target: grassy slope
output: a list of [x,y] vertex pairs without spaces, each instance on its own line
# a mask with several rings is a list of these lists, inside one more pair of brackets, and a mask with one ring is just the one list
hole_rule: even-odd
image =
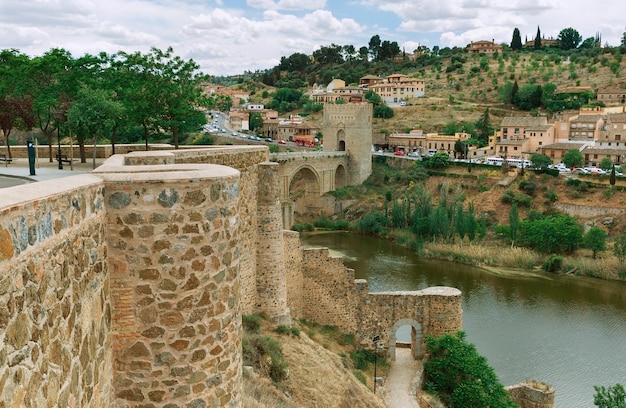
[[384,408],[385,404],[378,395],[372,393],[372,382],[373,374],[369,370],[365,374],[369,386],[360,383],[354,375],[350,360],[346,357],[355,346],[338,341],[338,333],[315,325],[295,324],[303,329],[298,336],[275,333],[275,327],[264,322],[260,334],[273,337],[280,342],[283,355],[288,364],[289,377],[277,386],[261,374],[248,371],[244,376],[244,407],[249,408],[268,408],[349,407]]

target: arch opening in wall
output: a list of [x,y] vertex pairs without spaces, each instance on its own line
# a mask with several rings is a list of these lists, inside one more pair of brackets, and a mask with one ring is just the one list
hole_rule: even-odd
[[301,167],[293,175],[289,184],[289,200],[293,203],[294,213],[296,216],[309,215],[319,216],[321,208],[319,208],[319,198],[321,194],[320,182],[317,174],[314,170],[308,167]]
[[335,173],[335,189],[339,189],[347,186],[347,173],[345,167],[341,164],[336,168]]
[[411,349],[411,354],[414,359],[422,359],[424,354],[423,349],[423,335],[420,323],[412,319],[399,319],[392,327],[389,332],[389,343],[388,347],[389,353],[389,357],[392,361],[396,361],[396,349],[399,347]]
[[337,151],[346,151],[345,138],[345,133],[343,129],[340,129],[337,133]]

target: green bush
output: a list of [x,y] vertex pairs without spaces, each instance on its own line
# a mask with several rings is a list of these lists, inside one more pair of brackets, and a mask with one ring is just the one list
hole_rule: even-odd
[[560,256],[555,254],[551,254],[545,261],[542,265],[542,269],[547,272],[554,272],[552,273],[558,272],[562,269],[563,263],[563,258]]
[[294,224],[292,227],[293,230],[299,232],[310,231],[314,231],[315,229],[316,228],[312,225],[314,224],[306,223],[297,223],[299,224]]
[[286,325],[281,325],[278,325],[276,329],[276,332],[280,334],[289,334],[290,332],[290,327]]
[[374,363],[374,352],[368,349],[361,349],[350,352],[350,356],[352,360],[355,367],[360,370],[367,370],[370,363]]
[[512,408],[517,406],[498,380],[494,370],[488,364],[486,358],[478,354],[474,345],[465,342],[465,332],[459,332],[453,335],[447,334],[437,338],[430,336],[426,337],[426,347],[429,358],[424,363],[424,388],[430,392],[435,393],[447,407],[452,408],[481,407],[500,408]]
[[260,315],[242,315],[242,324],[243,328],[246,333],[253,333],[255,334],[259,332],[261,325],[262,319]]
[[279,343],[271,337],[265,336],[252,335],[244,337],[242,344],[243,354],[243,364],[248,365],[253,367],[261,373],[268,376],[275,383],[279,383],[288,377],[287,364],[283,357],[281,348]]
[[363,372],[357,370],[353,370],[353,373],[354,375],[362,384],[367,385],[366,377],[365,376]]
[[527,194],[531,196],[533,196],[536,194],[537,186],[535,182],[531,181],[524,180],[519,183],[519,189],[523,191]]

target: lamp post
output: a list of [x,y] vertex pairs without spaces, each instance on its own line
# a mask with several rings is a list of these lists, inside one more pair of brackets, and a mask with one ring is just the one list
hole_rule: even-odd
[[55,110],[54,115],[57,121],[57,136],[58,148],[57,155],[58,165],[58,169],[62,170],[63,168],[62,159],[61,154],[62,154],[61,150],[60,137],[60,126],[61,120],[63,117],[63,112],[60,110]]
[[378,343],[380,340],[380,335],[375,335],[372,340],[374,344],[375,348],[374,359],[374,375],[373,390],[375,394],[376,392],[377,370],[377,355]]

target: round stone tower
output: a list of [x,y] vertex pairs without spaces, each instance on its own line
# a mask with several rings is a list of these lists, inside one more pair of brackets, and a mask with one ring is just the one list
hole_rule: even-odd
[[371,172],[372,124],[373,109],[371,103],[366,102],[362,103],[332,104],[325,104],[322,127],[324,151],[346,151],[349,155],[350,159],[348,173],[350,185],[360,184],[368,178]]

